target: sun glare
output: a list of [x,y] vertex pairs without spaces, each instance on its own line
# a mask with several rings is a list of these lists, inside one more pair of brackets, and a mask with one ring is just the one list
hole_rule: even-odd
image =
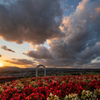
[[2,67],[3,66],[0,62],[0,67]]

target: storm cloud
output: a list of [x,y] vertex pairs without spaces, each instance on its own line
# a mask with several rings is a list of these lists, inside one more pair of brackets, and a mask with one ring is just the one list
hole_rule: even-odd
[[32,50],[26,52],[28,53],[22,53],[30,57],[37,59],[52,59],[53,57],[53,56],[50,51],[50,50],[43,46],[36,46],[34,51]]
[[[64,34],[65,32],[65,37],[63,37],[56,39],[48,39],[48,41],[47,41],[50,47],[49,50],[50,51],[52,52],[50,53],[53,58],[48,60],[40,58],[41,59],[37,59],[37,61],[44,64],[45,65],[50,66],[61,67],[68,66],[79,67],[87,64],[88,66],[90,63],[92,67],[91,61],[95,59],[100,56],[100,20],[100,0],[93,1],[89,0],[82,0],[77,7],[74,13],[70,14],[69,16],[65,16],[62,21],[62,25],[61,23],[60,28],[61,29]],[[42,53],[41,51],[40,53]]]
[[7,46],[1,46],[1,50],[2,48],[3,50],[15,53],[15,51],[6,47]]
[[[100,5],[100,0],[94,1],[86,0],[82,0],[77,7],[76,11],[72,14],[69,16],[63,18],[62,27],[61,27],[63,32],[64,31],[66,35],[66,37],[64,41],[67,46],[74,51],[76,55],[75,58],[78,61],[82,63],[89,63],[94,59],[100,55],[99,53],[100,49],[100,27],[99,29],[100,23],[100,9],[99,11]],[[97,9],[99,10],[96,10]]]
[[60,0],[9,0],[8,2],[7,0],[5,4],[0,4],[0,37],[1,37],[6,40],[9,41],[15,42],[21,44],[19,43],[28,42],[34,44],[43,44],[46,40],[47,39],[60,37],[64,35],[59,28],[59,26],[60,26],[63,13],[63,12],[60,6]]
[[[72,63],[69,63],[73,66],[86,64],[91,63],[92,60],[100,56],[100,27],[99,29],[100,23],[100,9],[99,11],[100,5],[100,0],[94,1],[86,0],[82,0],[77,7],[75,12],[71,14],[70,15],[63,18],[62,25],[60,26],[61,30],[65,33],[66,37],[62,40],[64,40],[62,45],[57,46],[56,44],[56,47],[52,41],[51,42],[50,41],[53,51],[57,51],[55,53],[58,57],[58,59],[61,58],[67,61],[68,60]],[[58,45],[60,40],[58,38]],[[53,45],[55,46],[52,46]]]

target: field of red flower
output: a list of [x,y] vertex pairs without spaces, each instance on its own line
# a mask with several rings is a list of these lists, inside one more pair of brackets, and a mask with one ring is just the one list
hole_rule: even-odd
[[0,76],[0,83],[5,83],[3,82],[11,81],[17,79],[18,79],[18,77],[12,76]]
[[10,76],[0,76],[0,80],[5,79],[11,79],[16,78],[18,77]]
[[6,82],[2,84],[0,84],[0,100],[100,100],[100,75],[83,75],[77,76],[78,75],[74,76],[56,76],[42,77],[24,78],[23,78],[19,80],[14,80],[10,82]]

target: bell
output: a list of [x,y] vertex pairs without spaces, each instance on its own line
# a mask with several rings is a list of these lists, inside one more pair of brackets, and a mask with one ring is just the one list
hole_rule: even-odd
[[44,68],[40,67],[40,71],[41,70]]

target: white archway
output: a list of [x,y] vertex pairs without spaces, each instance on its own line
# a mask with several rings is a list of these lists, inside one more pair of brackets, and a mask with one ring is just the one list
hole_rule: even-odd
[[44,69],[44,76],[46,76],[46,67],[45,66],[40,64],[40,66],[39,64],[36,68],[36,78],[38,75],[38,68],[42,66]]

